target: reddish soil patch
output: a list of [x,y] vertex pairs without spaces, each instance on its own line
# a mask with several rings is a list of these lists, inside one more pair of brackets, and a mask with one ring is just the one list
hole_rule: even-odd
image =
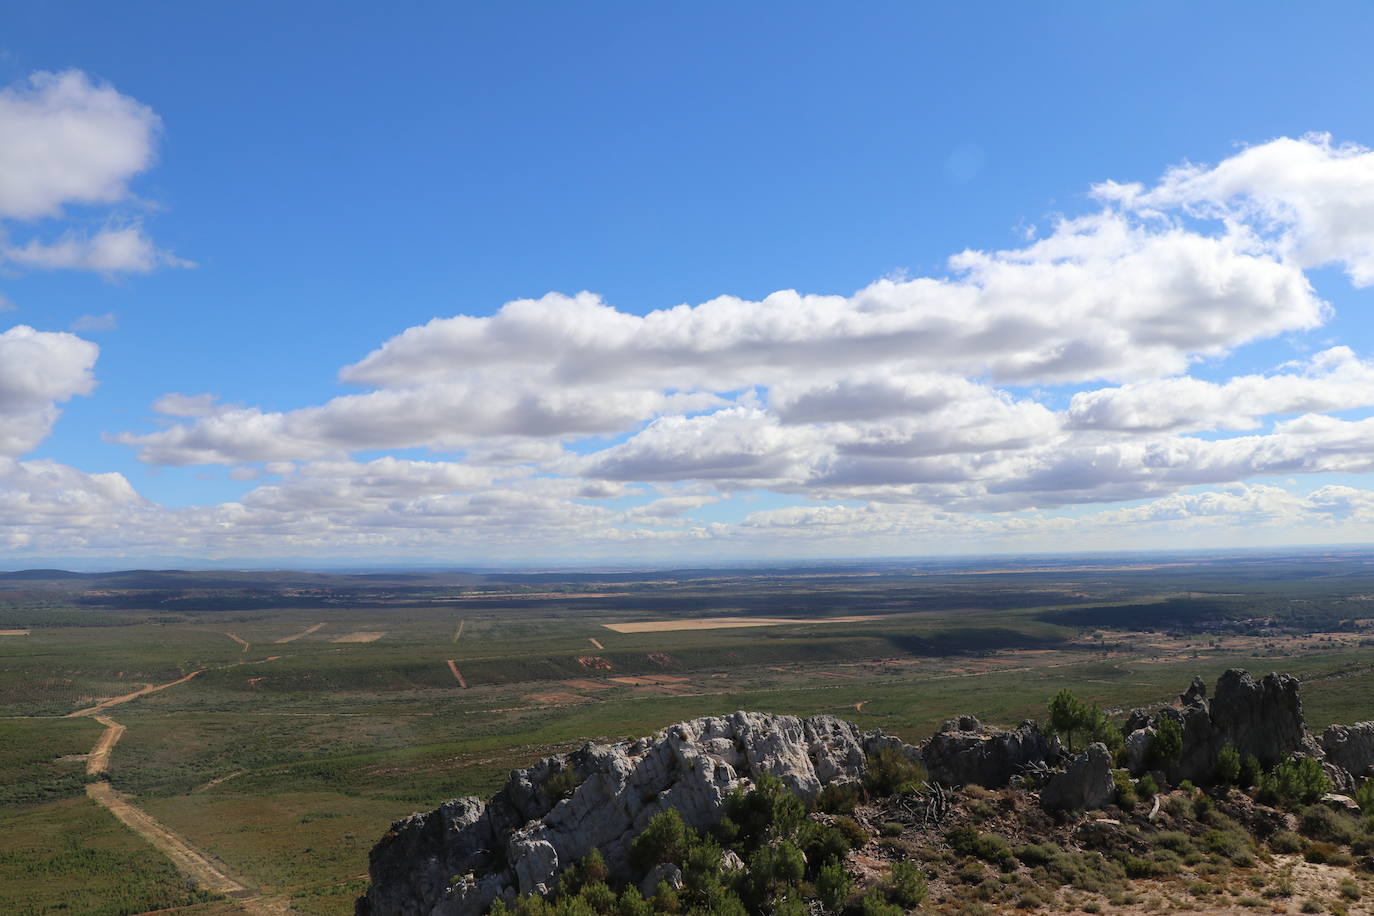
[[263,676],[247,678],[247,683],[251,686],[256,686],[257,684],[265,679]]
[[608,682],[580,679],[562,681],[562,683],[567,686],[580,689],[598,690],[611,689],[611,685]]
[[672,657],[666,653],[657,652],[648,654],[649,660],[663,667],[666,667],[673,663]]
[[580,656],[576,659],[583,667],[594,670],[613,670],[613,666],[607,659],[597,656]]

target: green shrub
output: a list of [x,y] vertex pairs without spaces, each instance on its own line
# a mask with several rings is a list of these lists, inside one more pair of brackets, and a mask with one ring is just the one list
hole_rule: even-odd
[[1359,836],[1359,827],[1353,819],[1321,804],[1313,804],[1303,809],[1299,818],[1299,829],[1305,835],[1316,839],[1345,845],[1353,842]]
[[1263,775],[1262,767],[1257,757],[1253,754],[1249,754],[1244,758],[1239,778],[1239,785],[1243,788],[1248,788],[1258,785]]
[[570,797],[575,791],[579,783],[576,771],[570,767],[551,775],[543,784],[543,789],[551,799],[561,800]]
[[861,899],[859,909],[861,916],[904,916],[903,910],[887,901],[885,896],[879,888],[872,888]]
[[1153,775],[1147,773],[1138,780],[1136,784],[1137,793],[1147,799],[1152,799],[1159,793],[1160,788]]
[[851,814],[862,799],[862,789],[859,783],[848,783],[842,784],[830,783],[823,788],[815,803],[816,809],[829,814]]
[[690,843],[689,832],[676,809],[670,808],[654,816],[639,836],[632,841],[630,849],[630,863],[638,872],[643,873],[661,863],[669,862],[680,865],[685,858]]
[[1359,806],[1361,813],[1365,815],[1374,815],[1374,779],[1363,779],[1355,791],[1354,799]]
[[875,795],[884,797],[902,793],[918,791],[926,785],[927,773],[921,765],[911,760],[897,748],[890,747],[879,750],[877,754],[868,757],[864,781],[865,787]]
[[1182,725],[1171,716],[1161,716],[1155,726],[1155,733],[1148,741],[1145,755],[1147,763],[1153,768],[1166,769],[1178,760],[1182,750],[1183,740]]
[[1259,800],[1289,807],[1299,803],[1310,804],[1316,801],[1330,789],[1330,784],[1319,762],[1310,758],[1305,757],[1283,761],[1271,772],[1260,779]]
[[1193,851],[1195,847],[1190,836],[1180,831],[1161,831],[1153,836],[1150,841],[1152,845],[1162,849],[1167,849],[1181,856]]
[[853,881],[847,870],[841,862],[833,861],[822,866],[818,873],[815,884],[818,897],[827,909],[836,912],[840,911],[853,893]]
[[831,861],[842,860],[851,848],[852,844],[844,831],[838,827],[811,821],[807,821],[798,832],[798,844],[802,850],[813,872],[822,865]]
[[1126,811],[1132,810],[1139,802],[1137,791],[1128,771],[1121,769],[1112,772],[1116,804]]
[[973,856],[993,864],[1005,872],[1015,871],[1016,859],[1009,845],[1003,837],[993,834],[982,834],[970,828],[962,827],[951,830],[946,839],[958,854]]
[[1238,750],[1232,745],[1228,743],[1219,751],[1216,767],[1216,780],[1219,785],[1234,785],[1239,781],[1242,768],[1242,761]]
[[916,907],[925,899],[927,891],[927,880],[925,874],[914,862],[895,862],[892,867],[887,886],[888,897],[899,906],[909,909]]
[[724,800],[725,820],[736,835],[730,839],[747,850],[773,840],[794,838],[805,819],[805,809],[801,801],[789,791],[778,777],[763,771],[757,778],[752,791],[735,790]]
[[654,916],[654,910],[651,903],[643,898],[639,890],[631,884],[622,893],[617,904],[617,916]]
[[1295,854],[1301,852],[1305,844],[1302,838],[1294,832],[1286,830],[1278,830],[1268,838],[1267,843],[1272,851],[1279,854]]

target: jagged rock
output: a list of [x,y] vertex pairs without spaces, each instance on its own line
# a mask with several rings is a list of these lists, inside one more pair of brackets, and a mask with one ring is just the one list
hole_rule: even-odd
[[738,854],[731,850],[726,850],[722,855],[721,866],[724,871],[731,872],[740,871],[745,869],[745,864]]
[[[611,745],[588,744],[575,753],[547,758],[531,767],[513,772],[505,787],[486,803],[474,798],[454,800],[433,811],[398,821],[373,850],[370,859],[371,888],[355,907],[359,916],[476,916],[498,896],[553,890],[561,870],[597,847],[615,877],[627,876],[629,844],[657,813],[674,807],[687,825],[698,829],[718,821],[725,796],[766,772],[778,777],[794,794],[812,799],[825,785],[859,781],[866,770],[866,754],[901,742],[879,733],[862,734],[852,724],[829,715],[807,718],[739,712],[727,717],[707,717],[677,724],[650,738]],[[908,756],[919,757],[917,750],[903,747]]]
[[1013,776],[1027,766],[1045,761],[1051,756],[1052,744],[1035,723],[1026,721],[1013,730],[984,727],[972,715],[949,720],[921,749],[921,756],[930,778],[947,786],[960,786],[971,783],[989,788],[1006,786]]
[[1070,811],[1099,809],[1113,800],[1115,793],[1111,768],[1111,755],[1106,746],[1100,742],[1092,744],[1082,753],[1071,759],[1064,771],[1051,776],[1042,789],[1040,797],[1042,806],[1048,810]]
[[1219,678],[1212,699],[1208,700],[1205,685],[1198,678],[1180,698],[1180,706],[1163,708],[1153,716],[1131,713],[1126,731],[1127,764],[1133,774],[1140,775],[1148,763],[1146,756],[1149,740],[1161,716],[1173,717],[1183,729],[1183,748],[1178,760],[1168,770],[1169,782],[1176,784],[1185,779],[1205,785],[1214,780],[1218,752],[1229,743],[1243,756],[1254,755],[1266,769],[1295,752],[1315,749],[1306,732],[1299,693],[1299,681],[1288,675],[1268,674],[1259,682],[1241,669],[1229,669]]
[[1374,722],[1367,721],[1348,725],[1331,725],[1321,735],[1318,742],[1328,760],[1346,770],[1352,777],[1361,778],[1374,775],[1371,770],[1374,765]]

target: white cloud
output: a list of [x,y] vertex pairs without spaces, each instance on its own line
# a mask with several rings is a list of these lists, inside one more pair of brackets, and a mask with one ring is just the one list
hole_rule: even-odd
[[1106,183],[1097,187],[1098,195],[1138,210],[1186,208],[1199,215],[1247,221],[1270,235],[1278,252],[1303,267],[1340,262],[1357,286],[1374,286],[1374,151],[1355,144],[1336,145],[1328,134],[1311,134],[1300,139],[1282,138],[1248,148],[1212,167],[1188,165],[1169,170],[1157,186],[1148,190],[1138,184]]
[[77,270],[108,274],[128,272],[147,273],[164,266],[191,267],[195,265],[158,248],[143,233],[141,227],[136,225],[117,229],[104,229],[91,236],[68,233],[56,242],[48,243],[31,240],[22,246],[7,246],[0,249],[0,260],[22,267],[49,270]]
[[1321,352],[1304,367],[1302,374],[1250,375],[1234,378],[1221,385],[1189,377],[1141,381],[1117,388],[1079,392],[1073,396],[1066,421],[1072,428],[1145,432],[1221,429],[1254,429],[1269,415],[1341,410],[1374,405],[1374,366],[1358,359],[1348,347],[1340,346]]
[[[1332,315],[1303,272],[1317,264],[1342,263],[1358,283],[1374,269],[1364,177],[1373,153],[1310,137],[1251,148],[1216,166],[1169,171],[1157,187],[1102,185],[1102,211],[1057,222],[1046,236],[1008,250],[960,252],[942,277],[888,277],[845,297],[781,291],[754,302],[729,296],[632,315],[586,293],[513,301],[486,317],[457,315],[406,329],[339,374],[362,390],[283,412],[220,402],[212,394],[166,394],[155,402],[157,428],[112,436],[155,465],[223,465],[232,479],[258,482],[236,502],[172,510],[140,501],[124,481],[8,459],[0,489],[25,550],[69,542],[111,550],[124,530],[129,542],[229,556],[276,550],[537,556],[624,551],[760,551],[783,545],[830,554],[1083,546],[1173,546],[1223,530],[1237,536],[1354,539],[1374,517],[1374,494],[1330,485],[1307,495],[1246,480],[1374,472],[1374,419],[1339,419],[1329,412],[1374,407],[1374,366],[1343,345],[1266,373],[1223,378],[1228,356],[1240,347],[1318,328]],[[35,372],[7,380],[6,350],[0,349],[0,414],[11,413],[0,455],[20,456],[48,432],[61,400],[89,390],[94,344],[24,328],[12,346],[39,334],[51,352],[14,356]],[[87,242],[73,234],[55,243],[0,246],[12,263],[77,267],[99,262]],[[696,521],[694,511],[760,489],[798,503],[753,514],[740,524]],[[126,249],[99,270],[133,269],[163,257],[136,229]],[[355,459],[362,453],[420,447],[445,460]],[[1248,431],[1231,439],[1195,435],[1214,430]],[[1348,199],[1336,200],[1330,188],[1349,179]],[[1192,376],[1203,360],[1218,382]],[[1082,507],[1129,501],[1139,504],[1091,511]]]
[[79,333],[100,333],[115,330],[118,326],[118,318],[113,311],[98,315],[83,315],[73,320],[69,327],[71,331]]
[[96,84],[80,71],[71,70],[60,73],[36,72],[23,84],[0,90],[0,217],[27,219],[58,216],[67,204],[111,204],[129,197],[128,181],[153,163],[155,138],[161,123],[151,109],[105,85]]
[[47,436],[60,413],[57,405],[76,395],[87,394],[95,387],[93,368],[99,351],[96,345],[68,333],[37,331],[25,325],[18,325],[0,334],[0,455],[18,456],[28,452]]

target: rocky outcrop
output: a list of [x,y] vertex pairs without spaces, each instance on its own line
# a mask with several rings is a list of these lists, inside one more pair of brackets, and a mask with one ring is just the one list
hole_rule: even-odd
[[1360,778],[1374,775],[1371,771],[1374,766],[1374,722],[1367,721],[1348,725],[1331,725],[1321,735],[1318,742],[1328,761],[1341,767],[1353,777]]
[[1004,787],[1016,775],[1032,765],[1046,762],[1057,747],[1033,722],[1027,721],[1012,730],[985,727],[971,715],[945,721],[941,728],[921,749],[921,756],[930,778],[948,786],[961,786],[971,783],[990,788]]
[[1218,753],[1229,743],[1243,756],[1254,755],[1266,769],[1297,751],[1311,751],[1313,745],[1306,732],[1297,679],[1287,675],[1270,674],[1258,681],[1242,669],[1229,669],[1219,679],[1212,699],[1208,699],[1205,685],[1197,678],[1175,706],[1162,708],[1154,716],[1137,709],[1129,716],[1125,738],[1128,766],[1138,776],[1149,763],[1146,752],[1161,717],[1170,717],[1180,724],[1184,741],[1179,758],[1167,769],[1171,783],[1186,779],[1205,785],[1214,778]]
[[1084,752],[1073,757],[1062,772],[1057,772],[1049,777],[1042,788],[1040,798],[1043,808],[1053,811],[1076,811],[1102,808],[1114,799],[1115,791],[1112,774],[1112,756],[1105,744],[1093,742]]
[[575,753],[548,758],[527,769],[515,771],[504,788],[487,803],[475,798],[460,799],[395,823],[370,854],[371,888],[357,903],[358,916],[473,916],[484,911],[496,897],[552,890],[560,870],[598,848],[614,875],[627,875],[629,845],[656,814],[674,807],[689,827],[706,827],[719,819],[726,795],[766,772],[776,776],[797,795],[810,799],[826,785],[858,781],[864,776],[867,754],[898,742],[880,734],[861,734],[852,724],[828,715],[807,718],[739,712],[727,717],[707,717],[677,724],[650,738],[610,745],[589,744]]

